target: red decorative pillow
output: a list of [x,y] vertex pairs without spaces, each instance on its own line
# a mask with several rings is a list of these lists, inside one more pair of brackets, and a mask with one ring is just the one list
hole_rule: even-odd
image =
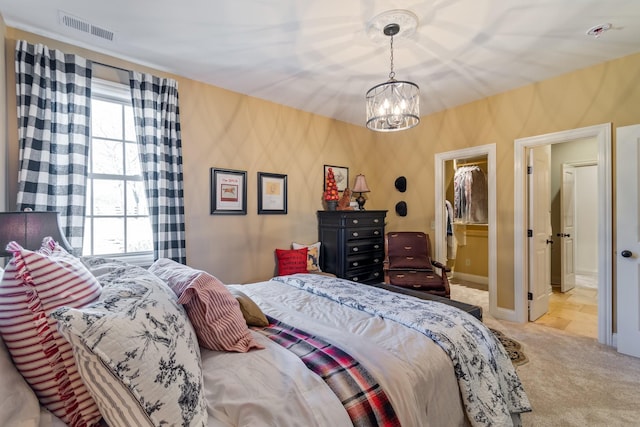
[[278,261],[278,275],[282,276],[300,273],[308,273],[307,257],[308,247],[303,247],[305,248],[287,250],[279,249],[275,250]]
[[0,284],[0,331],[15,365],[37,396],[41,404],[70,426],[96,426],[102,417],[95,402],[92,398],[81,379],[76,366],[71,345],[57,331],[57,321],[49,317],[50,313],[60,306],[79,308],[98,300],[102,289],[96,278],[86,269],[80,260],[69,254],[48,236],[38,251],[25,250],[15,242],[8,243],[7,250],[13,253],[13,257],[7,266]]
[[264,347],[257,343],[249,331],[237,300],[219,279],[203,271],[194,269],[169,259],[161,258],[149,267],[149,271],[156,275],[168,285],[178,297],[177,302],[183,305],[198,337],[199,344],[203,347],[214,350],[223,351],[246,352],[253,348],[260,349]]

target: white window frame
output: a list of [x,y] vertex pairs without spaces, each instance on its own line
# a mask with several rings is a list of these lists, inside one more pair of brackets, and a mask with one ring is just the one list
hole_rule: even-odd
[[[131,105],[131,96],[129,87],[123,84],[96,78],[92,78],[91,97],[99,100],[120,103],[126,105]],[[92,256],[116,259],[140,266],[147,267],[153,263],[154,259],[153,250],[147,251],[124,253],[87,255]],[[89,173],[90,179],[97,178],[108,178],[123,179],[123,175],[105,174],[97,174]],[[142,175],[137,179],[124,175],[124,181],[130,181],[143,180]],[[93,221],[95,217],[93,209],[91,209],[91,215],[85,215],[85,220]],[[125,219],[124,223],[125,231],[124,229],[125,246],[126,248],[127,230],[127,222]],[[126,206],[126,196],[125,194],[124,218],[128,218]],[[92,185],[89,179],[86,185]],[[94,228],[92,223],[91,229],[93,233]],[[92,198],[94,193],[92,188],[91,190]],[[94,237],[92,236],[91,242],[94,242]],[[92,199],[89,203],[93,203]],[[91,135],[92,140],[94,135]]]

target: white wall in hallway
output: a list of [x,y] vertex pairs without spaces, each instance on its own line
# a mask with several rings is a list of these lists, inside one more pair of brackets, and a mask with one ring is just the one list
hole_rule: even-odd
[[597,234],[598,222],[598,209],[597,202],[598,198],[597,175],[597,165],[589,165],[575,168],[576,176],[576,226],[575,230],[576,238],[576,273],[584,275],[597,275],[598,255],[598,238]]

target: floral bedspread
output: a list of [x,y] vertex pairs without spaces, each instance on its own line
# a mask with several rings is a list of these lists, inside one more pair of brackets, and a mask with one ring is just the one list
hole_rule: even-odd
[[279,276],[272,279],[324,297],[347,306],[400,323],[422,333],[431,339],[445,351],[452,361],[467,416],[473,426],[513,426],[513,415],[531,411],[531,407],[521,382],[505,349],[491,331],[478,319],[452,306],[432,301],[413,298],[342,279],[312,274],[297,274],[288,276]]

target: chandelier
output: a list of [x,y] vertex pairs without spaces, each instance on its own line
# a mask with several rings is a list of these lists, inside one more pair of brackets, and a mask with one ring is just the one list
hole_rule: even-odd
[[366,94],[366,114],[367,118],[366,125],[370,130],[386,132],[409,129],[417,125],[420,121],[419,112],[419,86],[413,82],[396,80],[394,71],[393,38],[400,30],[400,25],[396,23],[389,23],[383,27],[383,35],[390,37],[390,72],[388,81],[377,85],[368,90]]

